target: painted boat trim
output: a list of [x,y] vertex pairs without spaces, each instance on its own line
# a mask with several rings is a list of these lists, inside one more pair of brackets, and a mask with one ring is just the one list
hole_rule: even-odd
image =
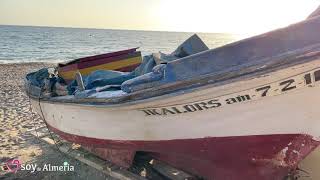
[[108,63],[95,66],[87,67],[88,68],[79,69],[72,71],[61,71],[59,72],[60,76],[64,78],[66,80],[74,79],[76,72],[79,71],[83,76],[90,74],[92,71],[97,70],[116,70],[127,67],[127,66],[136,67],[141,63],[141,57],[135,57],[127,59],[116,61]]
[[96,66],[108,63],[117,62],[115,61],[123,60],[127,59],[141,56],[141,52],[139,51],[137,52],[133,52],[129,54],[121,54],[117,56],[113,56],[99,59],[95,59],[84,61],[80,61],[77,63],[75,63],[61,67],[58,67],[59,72],[66,72],[80,69],[84,69],[89,67]]
[[76,63],[89,61],[98,59],[112,57],[112,56],[116,56],[124,54],[128,54],[129,53],[134,52],[139,48],[134,48],[130,49],[114,52],[103,54],[91,56],[77,59],[64,63],[62,63],[58,64],[60,68],[61,67],[65,66]]

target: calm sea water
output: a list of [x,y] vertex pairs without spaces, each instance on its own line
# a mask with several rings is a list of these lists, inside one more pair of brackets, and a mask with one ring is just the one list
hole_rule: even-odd
[[[138,31],[120,30],[91,29],[69,28],[43,27],[8,26],[0,26],[0,63],[33,62],[60,62],[77,58],[131,48],[136,47],[140,47],[140,51],[145,55],[151,53],[160,51],[165,53],[169,53],[175,50],[176,47],[194,33],[170,32]],[[217,47],[234,41],[239,39],[239,36],[228,34],[202,33],[197,34],[202,38],[209,48]]]

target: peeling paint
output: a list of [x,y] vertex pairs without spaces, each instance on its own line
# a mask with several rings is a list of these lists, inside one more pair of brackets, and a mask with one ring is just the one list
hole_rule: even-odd
[[313,140],[320,142],[320,136],[318,137],[314,137],[316,136],[312,137],[312,141]]
[[275,166],[282,167],[286,167],[290,166],[286,163],[285,159],[287,155],[287,151],[290,149],[287,147],[286,147],[283,149],[278,153],[273,157],[275,158],[269,159],[258,159],[252,158],[252,161],[255,162],[266,163],[271,164]]
[[298,154],[296,155],[300,155],[300,152],[296,151],[298,150],[294,150],[291,152]]

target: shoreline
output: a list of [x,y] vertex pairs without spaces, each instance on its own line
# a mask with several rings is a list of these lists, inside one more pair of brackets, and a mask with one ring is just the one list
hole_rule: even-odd
[[58,63],[42,62],[15,62],[5,63],[0,61],[0,66],[5,65],[5,66],[8,65],[12,65],[19,66],[23,65],[34,66],[51,65],[57,65]]

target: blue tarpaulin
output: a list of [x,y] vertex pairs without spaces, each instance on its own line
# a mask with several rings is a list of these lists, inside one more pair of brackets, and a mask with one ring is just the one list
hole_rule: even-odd
[[[284,56],[291,53],[303,51],[314,46],[320,45],[320,33],[316,30],[320,30],[320,17],[316,16],[307,20],[276,31],[274,31],[250,38],[226,45],[222,47],[206,51],[169,62],[165,66],[161,68],[162,72],[154,71],[148,74],[127,81],[122,84],[122,90],[128,93],[130,93],[145,89],[149,87],[157,87],[173,83],[194,80],[198,79],[203,76],[225,73],[238,73],[249,67],[256,67],[253,71],[268,65],[280,65],[282,62],[278,59],[275,60],[271,58]],[[162,75],[161,79],[158,75]]]
[[43,87],[45,85],[44,82],[45,79],[49,78],[49,75],[48,68],[45,68],[41,69],[35,72],[30,73],[26,75],[27,80],[29,81],[31,85],[39,87]]
[[[86,90],[94,89],[98,87],[103,87],[107,85],[119,85],[117,86],[110,86],[110,88],[103,89],[106,91],[107,90],[111,91],[116,90],[120,90],[121,86],[120,85],[124,82],[128,80],[142,75],[151,72],[153,68],[156,64],[152,55],[149,55],[144,57],[142,62],[141,65],[131,72],[123,72],[108,70],[101,70],[95,71],[90,74],[87,76],[83,77],[83,79],[84,85]],[[68,92],[68,94],[74,94],[77,89],[78,85],[76,79],[69,84],[67,88]]]
[[[144,56],[141,65],[133,71],[129,73],[107,70],[99,70],[94,72],[83,78],[85,90],[93,90],[98,87],[103,87],[107,85],[120,85],[118,86],[110,86],[110,88],[103,89],[106,91],[108,90],[112,91],[115,90],[119,90],[123,87],[125,91],[127,86],[119,86],[126,81],[135,78],[135,84],[148,83],[152,81],[158,80],[163,76],[159,73],[164,71],[162,70],[163,66],[160,64],[165,64],[174,60],[194,54],[203,51],[208,50],[208,48],[201,40],[197,35],[194,35],[189,38],[183,43],[172,53],[167,55],[161,52],[150,55]],[[68,94],[74,94],[77,88],[77,82],[74,80],[68,87]],[[92,93],[92,91],[85,91],[80,94],[87,93]],[[149,76],[151,72],[156,73],[156,75]],[[138,77],[143,76],[140,78]]]
[[[160,52],[149,55],[143,57],[142,63],[134,71],[130,72],[123,72],[108,70],[97,70],[86,76],[82,77],[85,90],[83,91],[77,91],[78,85],[76,80],[72,81],[67,87],[68,94],[73,96],[73,94],[77,97],[86,97],[93,93],[97,92],[98,90],[103,91],[110,91],[123,90],[127,92],[131,91],[126,86],[127,83],[131,85],[135,84],[148,83],[159,80],[163,77],[163,73],[164,64],[175,60],[181,58],[186,57],[193,54],[208,50],[208,48],[201,40],[197,35],[193,35],[178,47],[175,51],[170,54],[165,54]],[[28,80],[32,83],[32,85],[40,87],[44,86],[44,80],[50,77],[47,69],[42,69],[38,71],[27,75]],[[131,79],[135,79],[133,83],[131,83]],[[50,78],[53,80],[56,78]],[[121,86],[122,84],[126,85]]]

